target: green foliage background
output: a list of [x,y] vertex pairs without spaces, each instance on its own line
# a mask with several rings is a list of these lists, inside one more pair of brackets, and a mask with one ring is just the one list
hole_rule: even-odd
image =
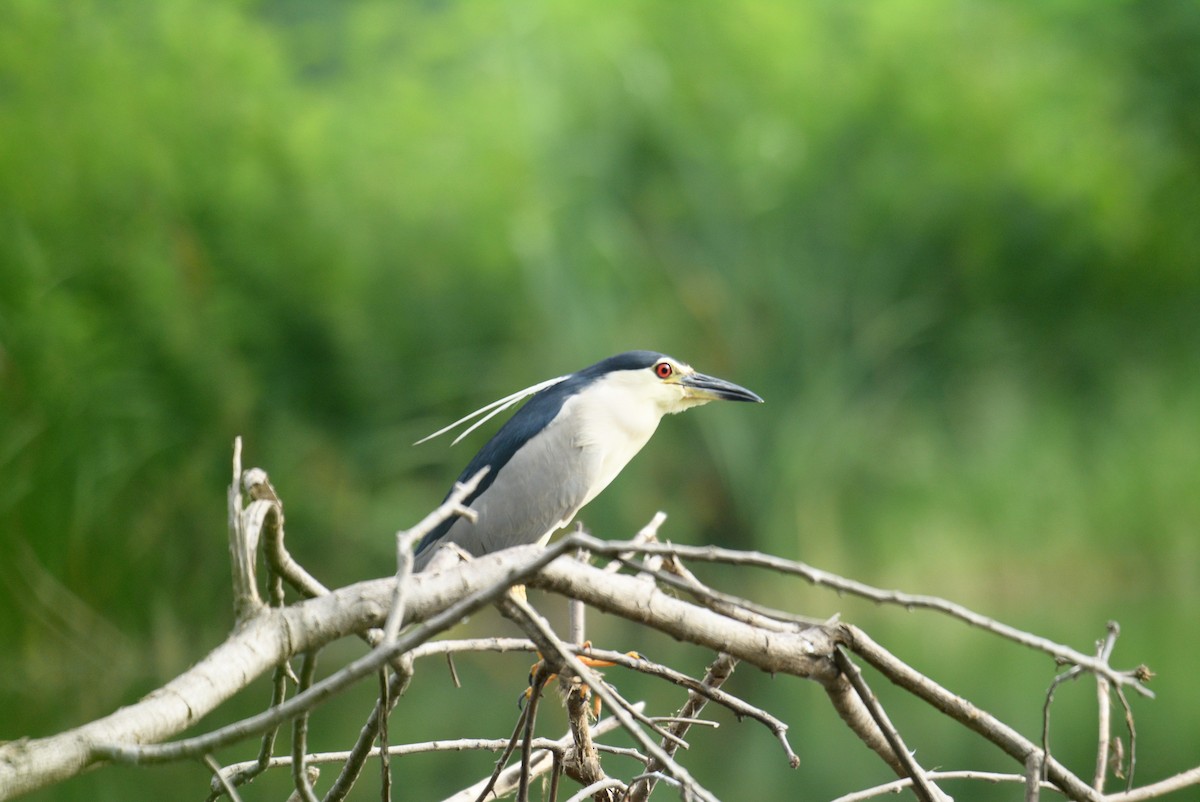
[[[286,501],[293,552],[330,585],[390,573],[392,534],[433,507],[484,434],[455,449],[412,441],[489,399],[633,346],[663,350],[760,392],[764,407],[716,406],[665,422],[655,440],[583,518],[597,535],[623,538],[663,508],[668,538],[766,550],[884,586],[941,595],[1087,651],[1111,618],[1124,626],[1115,662],[1155,668],[1158,701],[1136,700],[1139,780],[1157,779],[1198,762],[1197,612],[1200,607],[1200,336],[1200,6],[1180,0],[1129,3],[839,2],[388,3],[9,0],[0,5],[0,738],[47,735],[126,705],[205,654],[230,625],[224,498],[233,436],[245,435],[248,463],[267,468]],[[784,717],[804,765],[790,772],[769,733],[714,712],[723,729],[695,732],[688,765],[725,798],[824,798],[889,779],[871,755],[843,732],[816,686],[741,670],[731,688]],[[841,612],[921,669],[1037,738],[1052,662],[924,614],[874,608],[767,576],[707,572],[765,602],[820,616]],[[527,658],[462,660],[463,691],[427,665],[393,719],[394,738],[507,735]],[[94,772],[34,799],[200,798],[208,781],[202,766]],[[1015,769],[973,737],[923,711],[874,680],[926,766]],[[490,755],[400,760],[397,799],[434,798],[488,772]],[[1059,757],[1089,774],[1095,692],[1083,683],[1060,690],[1053,729]],[[591,636],[701,672],[708,656],[595,617]],[[369,688],[315,719],[317,748],[344,748],[369,708]],[[673,711],[680,696],[621,674],[621,692]],[[958,799],[1016,799],[1019,789],[951,787]],[[203,724],[228,720],[266,704],[263,687]],[[248,798],[281,799],[286,777],[259,781]],[[491,613],[461,631],[501,630]],[[252,744],[219,757],[250,758]],[[549,707],[545,733],[562,729]]]

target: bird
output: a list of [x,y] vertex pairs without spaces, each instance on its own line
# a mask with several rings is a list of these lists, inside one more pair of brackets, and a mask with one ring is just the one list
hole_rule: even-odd
[[490,404],[419,441],[418,445],[476,418],[481,417],[455,439],[455,443],[494,416],[528,398],[479,451],[460,474],[458,482],[464,482],[484,468],[490,469],[463,503],[475,512],[476,521],[453,515],[429,532],[415,548],[413,571],[423,571],[444,545],[452,544],[473,557],[532,542],[544,546],[555,532],[569,525],[581,508],[603,491],[650,439],[663,417],[717,400],[763,403],[761,396],[726,380],[699,373],[688,364],[656,351],[636,350],[617,354],[576,372],[540,382]]

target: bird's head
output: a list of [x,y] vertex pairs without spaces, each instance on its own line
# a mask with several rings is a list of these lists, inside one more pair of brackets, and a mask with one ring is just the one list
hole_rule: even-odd
[[662,414],[672,414],[716,400],[728,400],[760,403],[764,400],[756,394],[736,384],[698,372],[689,365],[664,354],[643,351],[623,354],[606,361],[612,363],[602,381],[620,392],[628,400],[652,405]]

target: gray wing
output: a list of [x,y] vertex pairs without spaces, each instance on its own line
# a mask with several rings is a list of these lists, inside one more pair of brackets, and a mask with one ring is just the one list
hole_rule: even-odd
[[416,570],[421,570],[441,544],[454,543],[475,557],[510,547],[542,541],[559,528],[568,524],[586,501],[595,478],[599,474],[601,461],[598,449],[579,443],[561,417],[552,421],[540,435],[527,442],[504,465],[488,488],[469,505],[479,516],[475,523],[460,517],[435,546],[425,550],[417,559]]

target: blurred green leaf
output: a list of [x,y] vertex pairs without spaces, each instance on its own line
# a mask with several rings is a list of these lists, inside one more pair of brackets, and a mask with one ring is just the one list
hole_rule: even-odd
[[[1110,617],[1124,624],[1119,661],[1155,667],[1160,702],[1139,706],[1139,778],[1158,778],[1194,761],[1196,689],[1187,683],[1194,649],[1176,635],[1193,628],[1200,597],[1197,316],[1200,311],[1199,11],[1193,3],[1163,0],[1096,11],[1087,3],[724,4],[380,3],[10,0],[0,6],[0,647],[0,738],[51,733],[132,700],[204,654],[230,624],[223,502],[233,436],[246,436],[248,462],[268,469],[285,502],[294,552],[330,585],[390,572],[391,533],[432,508],[485,433],[455,449],[410,442],[485,401],[632,346],[660,349],[757,390],[769,403],[757,409],[715,407],[665,422],[655,440],[583,517],[596,534],[622,538],[664,508],[668,538],[765,549],[884,585],[945,595],[1085,649]],[[785,773],[765,733],[697,737],[692,763],[703,781],[733,799],[748,780],[826,798],[883,774],[806,688],[739,677],[736,690],[788,715],[803,768]],[[1053,667],[958,630],[765,579],[764,601],[820,616],[841,610],[916,663],[936,659],[941,680],[1031,731]],[[481,711],[480,693],[510,699],[523,677],[517,664],[459,666],[476,684],[457,692],[430,670],[399,709],[392,732],[501,735],[511,726],[507,702]],[[90,774],[41,798],[121,798],[208,780],[186,770]],[[908,742],[945,768],[977,764],[984,748],[896,701]],[[449,772],[437,761],[404,764],[434,794],[489,768],[486,756]],[[1092,728],[1063,719],[1055,727],[1062,751],[1087,767]],[[366,711],[347,704],[319,728],[343,748]],[[645,651],[702,671],[706,656],[651,642]],[[606,621],[596,632],[622,644],[645,636]],[[663,691],[621,676],[625,696]]]

